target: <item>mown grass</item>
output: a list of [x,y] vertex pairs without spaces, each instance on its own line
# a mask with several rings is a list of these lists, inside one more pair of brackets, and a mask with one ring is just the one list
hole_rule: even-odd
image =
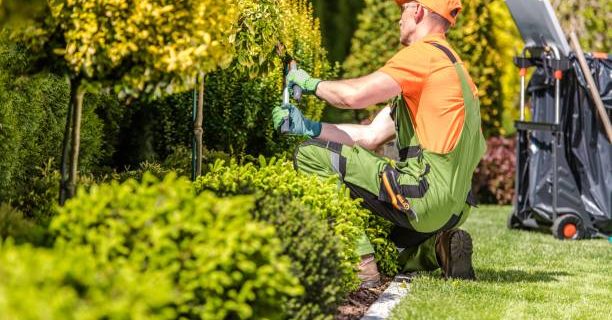
[[505,224],[510,207],[484,206],[475,210],[464,226],[472,235],[474,240],[474,263],[478,281],[446,281],[440,278],[440,272],[418,274],[409,285],[410,292],[393,311],[391,319],[612,319],[612,245],[606,240],[560,241],[545,233],[508,230]]

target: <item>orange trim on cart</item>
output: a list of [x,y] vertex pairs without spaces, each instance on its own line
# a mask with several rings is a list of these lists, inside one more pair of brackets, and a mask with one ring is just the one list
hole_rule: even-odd
[[593,58],[598,59],[608,59],[609,55],[607,53],[601,52],[592,52],[592,54]]

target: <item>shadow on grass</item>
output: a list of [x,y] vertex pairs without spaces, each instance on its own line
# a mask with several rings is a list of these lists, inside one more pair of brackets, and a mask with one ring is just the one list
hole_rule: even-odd
[[536,271],[528,272],[520,270],[504,270],[482,269],[476,269],[477,281],[485,282],[508,283],[531,282],[555,282],[559,281],[558,277],[573,275],[569,273],[561,271]]

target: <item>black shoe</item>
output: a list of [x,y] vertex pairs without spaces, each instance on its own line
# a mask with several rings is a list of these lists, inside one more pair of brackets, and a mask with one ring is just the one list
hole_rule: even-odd
[[471,237],[467,231],[456,229],[440,232],[436,235],[436,255],[444,276],[447,279],[451,278],[471,280],[476,279],[474,270],[472,264],[472,257],[473,247]]

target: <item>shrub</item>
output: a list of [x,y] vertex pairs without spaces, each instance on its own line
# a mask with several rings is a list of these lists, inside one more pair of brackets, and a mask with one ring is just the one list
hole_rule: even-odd
[[122,184],[115,183],[92,186],[87,193],[81,188],[75,198],[68,202],[51,224],[51,230],[57,234],[56,246],[60,248],[89,247],[101,262],[133,266],[142,271],[159,270],[173,275],[173,283],[178,293],[176,300],[176,310],[179,317],[211,319],[242,318],[282,318],[282,311],[278,301],[293,296],[298,296],[303,292],[298,282],[291,274],[289,260],[281,254],[282,249],[273,227],[264,223],[252,221],[250,211],[253,206],[253,198],[246,196],[221,199],[207,193],[195,195],[190,182],[169,173],[161,183],[151,175],[145,175],[141,184],[131,179]]
[[38,225],[24,217],[23,213],[13,208],[7,204],[0,204],[0,242],[10,237],[18,244],[27,242],[39,245],[44,244],[45,236],[45,230]]
[[[281,103],[283,64],[281,58],[276,55],[275,48],[279,41],[283,42],[287,49],[299,63],[300,67],[306,69],[315,77],[330,78],[335,74],[326,59],[326,52],[322,45],[319,24],[313,17],[312,8],[303,0],[297,1],[283,0],[279,1],[265,0],[247,8],[242,13],[241,30],[236,37],[236,44],[240,49],[234,62],[226,69],[208,74],[205,81],[203,131],[204,146],[238,156],[243,153],[272,155],[289,149],[300,139],[278,135],[271,125],[271,110]],[[136,102],[124,121],[122,132],[127,141],[120,149],[128,160],[127,164],[134,165],[143,161],[162,161],[169,153],[168,146],[191,146],[193,134],[193,93],[188,92],[155,102]],[[309,118],[320,119],[325,103],[312,96],[305,96],[299,107]]]
[[143,274],[126,267],[116,269],[96,264],[92,255],[85,250],[75,250],[61,251],[46,249],[37,249],[26,245],[17,247],[10,242],[0,242],[0,304],[2,318],[27,320],[50,319],[175,319],[175,314],[170,306],[173,302],[173,291],[167,274],[149,272]]
[[241,165],[233,161],[226,165],[223,161],[217,161],[214,165],[210,165],[208,173],[194,182],[197,191],[211,190],[224,194],[241,194],[259,191],[273,195],[282,195],[298,199],[312,210],[314,214],[328,222],[340,242],[343,252],[341,267],[344,272],[342,279],[343,289],[349,291],[354,289],[358,283],[356,277],[355,269],[359,258],[356,252],[356,241],[361,232],[365,229],[375,248],[377,258],[381,265],[390,267],[381,271],[393,274],[396,270],[396,258],[397,252],[393,244],[385,238],[385,234],[378,233],[379,229],[367,227],[366,223],[371,215],[369,211],[361,207],[358,200],[351,199],[348,190],[344,187],[339,187],[337,179],[322,180],[318,177],[299,174],[294,170],[291,163],[286,161],[278,161],[274,158],[267,160],[260,156],[258,164],[248,163]]
[[282,302],[288,313],[288,319],[331,319],[336,307],[340,303],[347,293],[342,287],[342,277],[346,272],[341,266],[340,262],[343,256],[342,247],[338,242],[334,234],[326,222],[315,215],[310,208],[303,206],[299,200],[281,196],[272,196],[260,194],[253,214],[256,219],[268,222],[275,226],[277,234],[282,243],[283,251],[292,261],[292,270],[305,290],[305,295]]
[[516,159],[515,149],[516,139],[514,138],[492,137],[487,140],[487,151],[476,170],[474,179],[475,183],[476,193],[481,201],[487,203],[511,204],[514,196],[514,190]]
[[57,201],[59,197],[59,187],[60,175],[59,171],[53,168],[53,160],[49,159],[45,165],[41,167],[36,167],[36,171],[32,172],[27,186],[20,187],[20,193],[16,194],[11,201],[13,205],[23,211],[26,216],[41,225],[47,225],[51,217],[55,215]]
[[[29,215],[39,215],[33,211],[46,211],[44,202],[39,210],[36,202],[30,201],[28,206],[22,206],[22,201],[36,192],[37,185],[32,183],[33,179],[44,180],[42,167],[46,170],[59,168],[57,161],[61,158],[61,149],[69,97],[69,87],[65,78],[48,72],[31,75],[24,75],[28,66],[27,54],[23,47],[7,40],[5,34],[0,32],[0,201],[9,202]],[[82,139],[80,160],[82,172],[96,171],[100,166],[104,166],[114,151],[113,144],[116,125],[120,116],[118,102],[106,95],[86,95],[83,115]]]
[[608,1],[588,0],[575,0],[567,1],[553,0],[551,2],[564,30],[568,32],[575,28],[582,47],[586,51],[594,51],[611,52],[612,48],[612,30],[608,27],[609,15],[612,10],[612,2]]

